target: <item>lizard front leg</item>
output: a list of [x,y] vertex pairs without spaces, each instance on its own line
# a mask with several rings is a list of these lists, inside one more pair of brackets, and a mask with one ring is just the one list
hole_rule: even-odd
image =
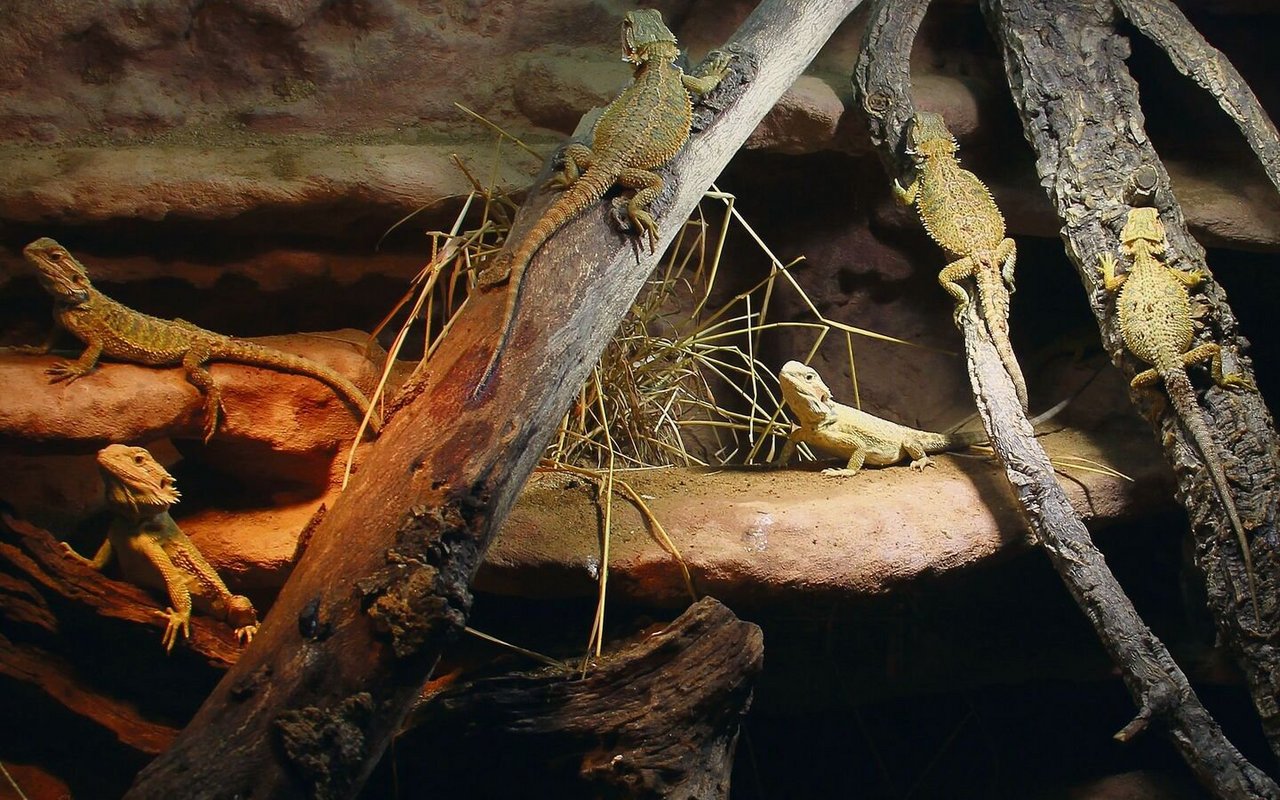
[[714,51],[709,54],[701,75],[695,76],[681,73],[681,80],[684,87],[688,92],[695,94],[706,94],[718,86],[729,73],[729,66],[735,55],[721,51]]
[[92,559],[85,558],[77,552],[66,542],[60,542],[63,551],[68,555],[100,572],[106,567],[110,560],[113,552],[109,536],[103,542]]
[[657,234],[657,223],[647,209],[659,196],[664,186],[662,178],[652,171],[635,168],[624,168],[619,173],[617,183],[622,186],[637,190],[627,204],[627,214],[632,226],[640,237],[647,236],[652,253],[656,248]]
[[162,546],[149,536],[139,535],[131,539],[131,546],[155,566],[163,581],[170,599],[170,606],[163,611],[157,611],[156,616],[167,620],[167,627],[161,639],[167,653],[171,652],[180,634],[185,639],[190,639],[190,619],[192,608],[192,602],[185,575],[170,559]]
[[256,612],[250,600],[246,596],[229,594],[224,598],[218,598],[213,604],[214,616],[222,620],[232,627],[238,642],[243,645],[249,644],[258,630],[258,622]]
[[903,206],[910,206],[915,204],[918,195],[919,187],[919,179],[917,178],[904,188],[896,178],[892,184],[892,189],[896,202]]
[[1113,255],[1109,253],[1101,253],[1099,257],[1100,266],[1103,272],[1103,284],[1105,289],[1110,292],[1114,292],[1118,290],[1122,287],[1128,276],[1127,274],[1117,275],[1115,271],[1116,267],[1116,261]]
[[796,428],[790,432],[777,458],[775,458],[771,465],[775,469],[779,469],[787,465],[793,457],[796,451],[800,438],[803,434],[803,428]]
[[86,343],[86,348],[75,361],[59,361],[44,371],[51,376],[50,383],[66,382],[70,383],[88,374],[94,370],[103,352],[103,342],[97,339],[89,339]]
[[867,448],[861,440],[853,438],[853,451],[844,468],[827,468],[822,470],[822,475],[836,477],[847,477],[856,475],[864,466],[867,453]]
[[200,596],[209,598],[214,617],[225,622],[234,629],[238,642],[248,644],[257,630],[258,622],[255,609],[247,597],[232,594],[215,569],[203,556],[193,542],[174,525],[174,531],[170,536],[164,549],[171,562],[196,580]]

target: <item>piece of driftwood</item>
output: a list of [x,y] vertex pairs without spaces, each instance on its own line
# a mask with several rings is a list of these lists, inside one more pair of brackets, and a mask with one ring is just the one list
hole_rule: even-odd
[[178,732],[178,723],[194,710],[193,698],[207,691],[238,657],[241,650],[230,627],[198,614],[192,617],[191,638],[180,642],[171,656],[166,654],[160,640],[167,623],[157,614],[166,600],[130,584],[111,579],[66,554],[51,533],[0,512],[0,676],[35,687],[71,713],[111,732],[123,747],[151,757],[166,749]]
[[[704,598],[664,629],[643,634],[632,643],[603,654],[584,679],[576,668],[505,675],[449,686],[417,706],[396,743],[396,753],[431,754],[426,763],[417,756],[401,757],[395,771],[401,786],[431,781],[443,786],[466,787],[451,794],[456,797],[567,798],[727,798],[739,725],[749,705],[755,678],[763,664],[763,637],[758,626],[739,620],[720,602]],[[503,754],[504,769],[493,770],[496,752]]]
[[[1144,131],[1137,86],[1125,67],[1129,42],[1115,31],[1115,12],[1109,2],[987,2],[983,6],[1001,42],[1007,72],[1027,138],[1035,149],[1041,182],[1064,222],[1061,233],[1069,256],[1079,273],[1111,359],[1129,376],[1142,367],[1123,347],[1112,300],[1100,285],[1099,253],[1118,253],[1118,233],[1130,203],[1159,207],[1168,237],[1170,263],[1177,269],[1197,270],[1207,277],[1194,294],[1202,340],[1220,343],[1229,369],[1253,378],[1247,348],[1221,286],[1213,280],[1200,245],[1189,235],[1164,167]],[[1220,450],[1238,511],[1248,533],[1263,619],[1255,619],[1248,594],[1244,563],[1236,537],[1197,452],[1162,391],[1131,392],[1131,400],[1156,431],[1177,479],[1179,498],[1189,512],[1197,562],[1206,577],[1209,603],[1219,630],[1245,674],[1273,753],[1280,754],[1280,657],[1275,634],[1280,611],[1280,561],[1276,557],[1276,521],[1280,513],[1280,444],[1263,398],[1255,391],[1228,391],[1212,385],[1202,370],[1192,369],[1203,412]],[[1204,49],[1193,30],[1171,25],[1166,14],[1157,43],[1177,51],[1176,62]],[[1140,29],[1155,31],[1154,4],[1134,21]],[[1274,129],[1262,114],[1263,124],[1274,138]],[[1141,4],[1120,3],[1133,11]]]
[[[639,248],[635,237],[618,233],[605,203],[576,218],[541,249],[526,273],[521,310],[512,339],[487,396],[478,404],[470,397],[498,337],[505,293],[492,291],[472,298],[454,322],[451,333],[410,383],[379,440],[371,445],[350,484],[323,519],[254,641],[169,750],[142,772],[128,795],[133,798],[208,797],[348,797],[357,792],[409,710],[440,653],[465,622],[471,604],[468,586],[485,550],[582,383],[656,262],[658,256],[738,147],[860,0],[813,3],[802,0],[764,0],[726,46],[738,55],[731,78],[708,99],[725,106],[668,166],[675,189],[660,213],[657,254]],[[546,195],[532,197],[515,226],[527,225],[546,207]],[[616,33],[601,30],[601,44],[616,42]],[[754,73],[744,84],[744,66]]]
[[[1162,643],[1146,627],[1091,540],[1087,530],[1056,478],[1051,464],[1018,403],[1013,386],[972,303],[960,317],[970,375],[979,414],[1009,480],[1041,544],[1075,600],[1097,632],[1139,708],[1138,717],[1116,736],[1125,740],[1141,731],[1153,717],[1166,725],[1186,762],[1203,785],[1219,797],[1276,797],[1280,791],[1268,776],[1245,759],[1227,739],[1196,697],[1187,680]],[[909,49],[929,3],[925,0],[883,0],[874,5],[853,79],[876,146],[894,176],[899,170],[902,134],[914,110],[909,95]],[[1097,131],[1095,146],[1109,138],[1104,131]],[[1070,48],[1064,41],[1057,48]]]

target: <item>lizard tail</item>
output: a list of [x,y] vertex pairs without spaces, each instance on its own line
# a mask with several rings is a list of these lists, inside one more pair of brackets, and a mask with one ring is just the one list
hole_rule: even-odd
[[620,166],[597,163],[587,170],[553,202],[531,231],[521,240],[512,257],[508,292],[502,319],[500,337],[471,396],[473,401],[480,399],[486,391],[513,333],[524,283],[523,276],[532,258],[551,237],[557,231],[571,219],[600,200],[616,181]]
[[1025,413],[1028,407],[1028,399],[1025,379],[1011,347],[1008,322],[1009,304],[1008,290],[995,269],[978,268],[975,274],[975,278],[981,302],[981,314],[1000,359],[1014,385],[1019,402]]
[[927,453],[937,453],[960,450],[973,445],[984,444],[989,440],[985,431],[978,430],[976,431],[963,431],[952,433],[931,433],[929,437],[925,437],[923,442]]
[[[238,363],[308,376],[327,385],[363,416],[368,412],[370,404],[368,399],[356,385],[344,376],[325,366],[310,360],[251,342],[228,338],[226,342],[212,347],[209,360]],[[381,422],[375,413],[370,419],[370,428],[375,434],[380,432]]]
[[1261,622],[1255,574],[1248,539],[1243,525],[1239,517],[1222,463],[1221,452],[1211,434],[1185,369],[1179,366],[1175,369],[1160,372],[1168,394],[1177,412],[1206,465],[1212,482],[1236,536],[1242,554],[1250,596],[1255,618]]

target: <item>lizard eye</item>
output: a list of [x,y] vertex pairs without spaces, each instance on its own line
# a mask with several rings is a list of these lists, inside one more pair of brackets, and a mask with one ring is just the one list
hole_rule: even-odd
[[135,464],[141,465],[145,463],[145,458],[140,454],[136,454],[133,459]]
[[58,262],[62,260],[63,255],[61,251],[55,250],[48,253],[48,257],[51,261]]

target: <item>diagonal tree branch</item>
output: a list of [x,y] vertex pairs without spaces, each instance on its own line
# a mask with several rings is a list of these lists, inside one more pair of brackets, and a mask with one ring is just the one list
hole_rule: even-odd
[[[970,376],[978,409],[995,451],[1041,545],[1118,668],[1139,710],[1138,717],[1117,736],[1125,739],[1137,734],[1152,717],[1166,723],[1185,761],[1205,786],[1220,797],[1280,797],[1280,789],[1237,751],[1197,699],[1186,678],[1158,638],[1147,628],[1113,576],[1057,481],[1048,458],[1020,407],[1014,388],[976,312],[976,303],[971,303],[959,318],[964,335]],[[905,123],[915,113],[910,99],[909,48],[928,4],[926,0],[880,0],[873,8],[853,80],[881,155],[893,173],[898,172],[900,142]]]
[[[611,226],[602,205],[571,222],[543,248],[527,271],[520,319],[486,402],[475,406],[468,400],[491,351],[505,298],[498,291],[470,301],[446,341],[417,375],[379,440],[371,446],[354,479],[322,522],[254,641],[169,750],[141,773],[128,797],[350,797],[357,792],[409,709],[442,650],[465,622],[470,603],[468,584],[487,547],[569,404],[657,260]],[[786,88],[790,86],[858,0],[764,0],[738,31],[729,47],[740,55],[734,70],[754,64],[754,76],[669,166],[676,188],[660,219],[660,244],[666,246],[719,172]],[[534,198],[521,225],[546,205]]]

